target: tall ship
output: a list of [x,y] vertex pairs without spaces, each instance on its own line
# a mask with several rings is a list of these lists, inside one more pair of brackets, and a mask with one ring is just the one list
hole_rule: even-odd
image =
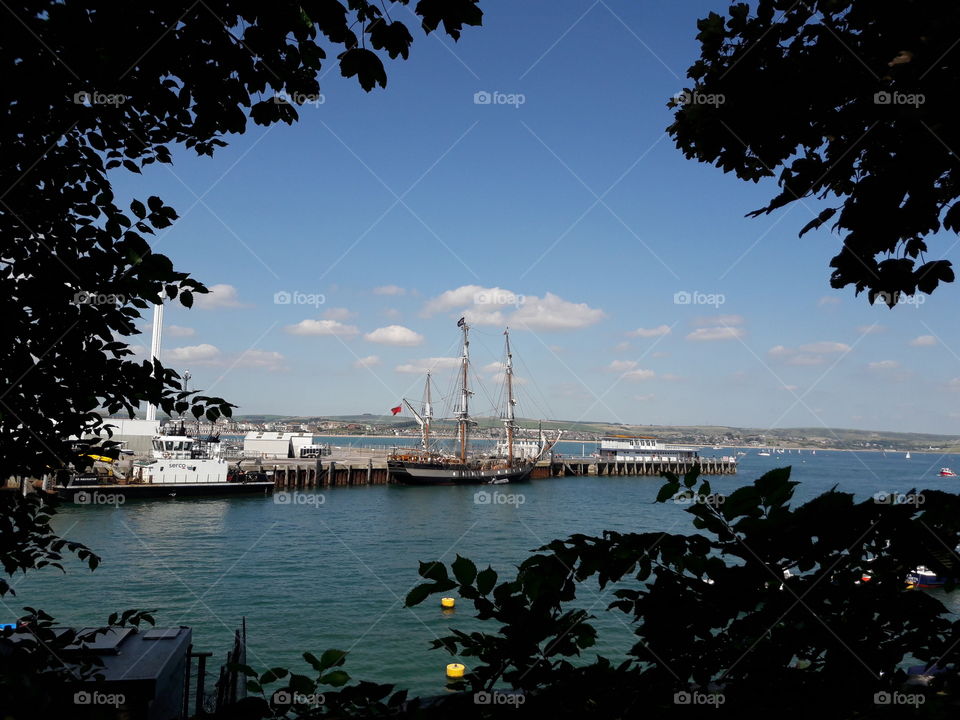
[[506,356],[504,367],[504,380],[506,388],[506,406],[502,416],[506,437],[501,449],[506,452],[487,454],[470,453],[470,431],[477,424],[470,418],[470,400],[473,394],[469,388],[470,366],[469,324],[462,317],[457,326],[463,331],[458,376],[457,400],[453,415],[457,426],[457,452],[442,452],[431,447],[431,423],[433,419],[433,405],[431,397],[431,374],[428,370],[422,405],[419,411],[405,398],[403,403],[411,412],[421,428],[421,448],[396,448],[388,458],[388,470],[391,481],[407,485],[503,484],[529,480],[536,464],[547,448],[545,443],[538,454],[515,451],[516,420],[513,381],[513,361],[508,328],[504,333]]

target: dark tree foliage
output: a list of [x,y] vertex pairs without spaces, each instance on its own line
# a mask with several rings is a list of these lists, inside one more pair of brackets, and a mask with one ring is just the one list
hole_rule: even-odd
[[213,419],[230,413],[231,405],[219,398],[181,393],[175,371],[147,361],[135,362],[128,344],[144,309],[161,300],[189,305],[206,287],[151,248],[150,238],[176,220],[177,212],[154,195],[119,206],[111,187],[117,172],[139,173],[146,164],[171,162],[171,148],[177,145],[211,156],[229,134],[244,133],[249,120],[261,125],[297,120],[297,107],[320,93],[317,76],[331,52],[345,77],[355,77],[364,90],[387,86],[382,55],[407,58],[412,38],[402,19],[418,18],[425,33],[440,28],[457,40],[464,25],[480,25],[481,13],[474,0],[422,0],[410,9],[406,0],[377,3],[329,0],[255,2],[246,0],[139,2],[26,0],[0,7],[0,291],[0,476],[38,476],[78,457],[67,439],[100,429],[102,411],[128,414],[148,399],[169,413],[189,411]]
[[892,307],[905,295],[933,292],[940,283],[955,280],[950,261],[928,258],[927,237],[943,229],[960,233],[960,160],[960,125],[955,121],[960,110],[960,52],[956,45],[960,6],[952,0],[761,0],[731,5],[726,16],[714,13],[698,22],[701,56],[686,73],[695,84],[669,104],[678,109],[669,131],[686,157],[707,162],[750,182],[776,176],[782,191],[765,207],[749,214],[755,216],[813,197],[829,205],[799,235],[832,221],[844,244],[832,261],[831,287],[854,286],[857,294],[867,290],[870,304],[878,300]]
[[[407,606],[416,605],[432,594],[455,592],[474,603],[477,618],[495,625],[488,632],[458,632],[432,643],[462,657],[469,670],[465,686],[475,693],[506,687],[524,691],[524,717],[830,717],[842,718],[902,716],[955,717],[960,623],[933,594],[905,589],[905,575],[921,563],[943,574],[960,577],[960,567],[951,551],[960,540],[960,496],[936,491],[910,493],[889,502],[855,502],[850,494],[831,491],[795,508],[790,503],[795,485],[787,468],[771,472],[723,498],[693,472],[682,478],[669,474],[657,501],[682,500],[697,532],[691,534],[606,532],[599,538],[579,534],[549,543],[523,562],[514,578],[502,581],[491,567],[481,570],[470,560],[458,556],[449,569],[440,562],[421,563],[420,574],[426,581],[409,592]],[[598,639],[589,609],[603,607],[619,616],[636,641],[623,660],[584,658]],[[929,687],[903,688],[905,662],[952,667]],[[477,706],[465,709],[468,717],[518,716],[514,708]],[[911,706],[883,701],[896,693],[914,699]]]

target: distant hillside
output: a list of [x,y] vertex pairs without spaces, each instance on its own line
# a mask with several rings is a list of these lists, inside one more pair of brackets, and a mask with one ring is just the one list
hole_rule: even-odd
[[[542,420],[544,431],[564,430],[571,434],[623,434],[652,435],[669,442],[685,442],[706,445],[767,445],[781,447],[803,447],[808,446],[843,449],[927,450],[960,451],[960,437],[936,434],[860,430],[837,428],[786,428],[768,429],[725,426],[691,426],[635,425],[590,421]],[[412,420],[407,412],[396,416],[369,414],[321,416],[243,415],[234,419],[251,422],[288,422],[312,424],[325,421],[362,424],[395,429],[412,427]],[[480,428],[500,427],[501,419],[489,417],[474,418]],[[531,429],[538,427],[541,421],[529,419],[518,419],[518,426]],[[452,421],[436,420],[433,426],[438,430],[454,427]]]

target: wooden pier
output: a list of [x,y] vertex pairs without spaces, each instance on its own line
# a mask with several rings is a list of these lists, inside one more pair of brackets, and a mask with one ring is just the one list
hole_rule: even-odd
[[612,476],[616,475],[635,476],[658,476],[664,472],[671,472],[680,475],[687,473],[696,465],[700,466],[701,475],[732,475],[737,473],[737,462],[734,458],[701,457],[693,459],[678,461],[617,461],[599,460],[595,458],[554,458],[549,464],[549,476],[556,477],[579,476]]
[[[555,458],[537,463],[531,476],[534,480],[555,477],[590,476],[647,476],[656,477],[665,471],[682,475],[691,470],[695,464],[699,464],[703,475],[732,475],[737,473],[737,461],[730,458],[699,458],[687,461],[605,461],[594,458]],[[385,485],[390,482],[387,469],[383,461],[375,461],[371,458],[363,464],[333,461],[310,463],[295,463],[273,464],[272,475],[276,489],[301,489],[358,486],[367,485]]]

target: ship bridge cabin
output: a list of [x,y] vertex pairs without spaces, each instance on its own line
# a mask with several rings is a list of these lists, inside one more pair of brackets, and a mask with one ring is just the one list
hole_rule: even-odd
[[620,435],[609,435],[601,437],[599,451],[600,458],[605,461],[620,462],[652,462],[661,461],[678,462],[691,461],[698,458],[697,449],[693,447],[662,443],[653,437]]

